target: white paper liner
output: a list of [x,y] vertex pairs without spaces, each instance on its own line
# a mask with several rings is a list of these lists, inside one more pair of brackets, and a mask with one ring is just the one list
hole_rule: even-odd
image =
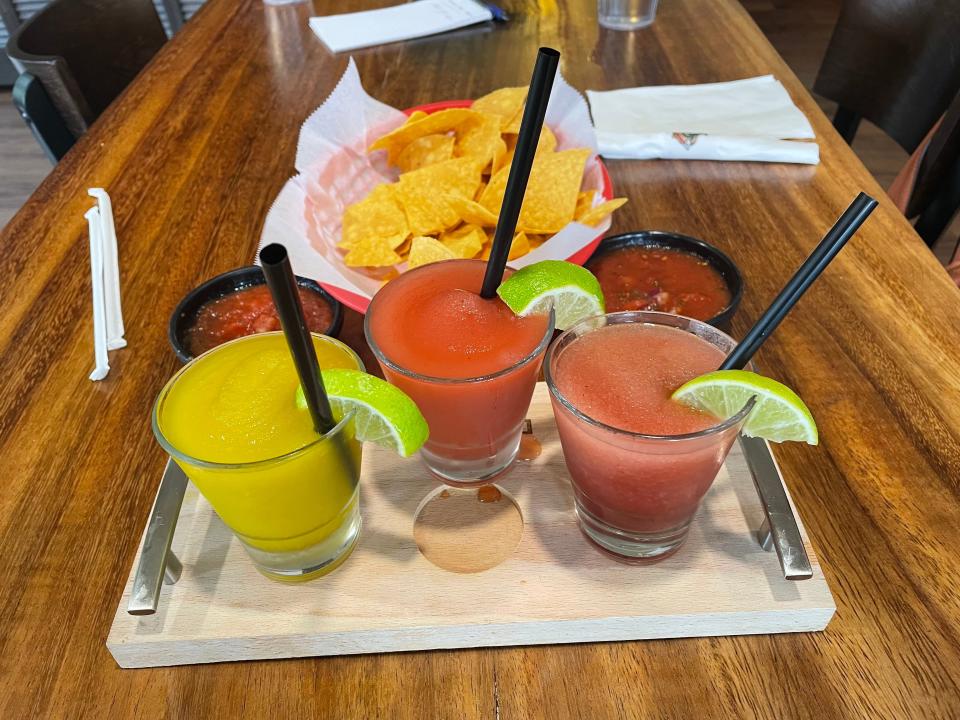
[[[382,280],[344,265],[342,251],[335,246],[340,241],[342,216],[347,206],[365,197],[376,185],[397,180],[397,170],[387,165],[385,152],[366,153],[366,148],[379,137],[402,124],[408,118],[403,112],[377,101],[364,91],[356,65],[351,58],[341,79],[328,98],[303,124],[298,143],[295,166],[298,173],[285,184],[268,213],[258,247],[277,242],[286,245],[295,273],[370,299],[382,284]],[[557,150],[586,147],[594,151],[587,163],[582,189],[596,189],[595,205],[602,201],[603,177],[597,154],[596,137],[585,99],[558,74],[555,81],[545,120],[557,137]],[[597,227],[589,227],[573,222],[530,253],[510,263],[511,267],[520,267],[543,259],[567,259],[609,229],[610,221],[608,217]],[[397,267],[403,272],[405,263]]]

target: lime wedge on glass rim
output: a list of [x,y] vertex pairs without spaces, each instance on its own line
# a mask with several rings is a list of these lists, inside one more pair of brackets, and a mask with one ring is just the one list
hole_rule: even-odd
[[673,393],[672,399],[708,412],[722,419],[731,417],[740,411],[751,397],[755,396],[757,400],[742,429],[744,435],[763,438],[772,442],[802,441],[812,445],[818,445],[818,431],[813,417],[808,408],[794,391],[779,382],[752,372],[740,370],[721,370],[702,375],[684,384]]
[[[358,370],[334,368],[320,371],[334,416],[339,419],[352,409],[355,413],[354,421],[357,441],[371,442],[392,450],[404,457],[408,457],[418,451],[427,439],[429,432],[428,424],[414,402],[401,390],[379,378]],[[298,387],[296,393],[296,405],[303,410],[308,409],[302,387]]]
[[566,261],[554,260],[544,260],[519,269],[498,287],[497,293],[503,302],[518,316],[549,312],[551,305],[554,309],[556,329],[566,330],[581,320],[604,313],[605,309],[603,295],[599,282],[587,269]]

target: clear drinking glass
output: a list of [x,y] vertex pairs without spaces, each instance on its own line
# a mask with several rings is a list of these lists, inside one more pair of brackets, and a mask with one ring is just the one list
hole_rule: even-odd
[[[538,377],[544,352],[553,334],[552,316],[547,332],[539,345],[528,355],[510,367],[486,376],[461,379],[438,378],[422,375],[395,364],[383,354],[368,332],[368,342],[380,363],[386,379],[413,399],[431,427],[428,439],[419,453],[430,471],[443,481],[453,485],[466,486],[486,484],[505,471],[515,460],[519,449],[524,421]],[[368,312],[375,312],[373,304]]]
[[598,23],[605,28],[616,30],[630,30],[649,26],[654,22],[659,0],[598,0]]
[[[406,393],[416,403],[429,425],[429,437],[419,452],[428,469],[442,481],[455,486],[473,486],[488,483],[508,468],[517,457],[524,421],[538,377],[544,354],[554,332],[554,315],[551,311],[542,336],[531,351],[513,364],[483,376],[458,378],[427,376],[400,365],[384,351],[384,337],[378,337],[379,315],[384,313],[383,324],[389,316],[389,304],[412,302],[407,297],[410,284],[428,277],[438,287],[455,263],[471,265],[477,272],[477,287],[486,264],[480,261],[450,261],[420,266],[390,282],[374,296],[365,318],[365,336],[388,381]],[[462,337],[470,337],[473,323],[466,317],[456,332]],[[434,342],[445,342],[439,330]]]
[[[359,488],[361,445],[356,439],[352,411],[328,433],[299,448],[274,457],[253,462],[230,463],[214,462],[193,456],[176,447],[168,437],[184,430],[201,432],[206,418],[181,416],[167,409],[177,402],[175,394],[195,392],[195,381],[223,383],[221,394],[237,387],[236,379],[230,379],[230,353],[240,344],[269,342],[284,353],[288,352],[282,332],[247,336],[216,347],[185,365],[164,387],[155,404],[151,422],[157,440],[199,490],[227,526],[235,533],[259,571],[272,579],[290,582],[302,582],[327,573],[339,566],[353,550],[360,533]],[[335,339],[315,335],[314,340],[331,346],[328,350],[339,354],[341,363],[365,370],[361,360],[350,348]],[[257,414],[257,406],[238,410]],[[235,404],[245,403],[241,395]]]
[[[664,558],[677,550],[685,539],[700,502],[713,483],[737,435],[753,406],[752,400],[736,415],[702,431],[672,436],[645,435],[608,425],[591,417],[573,405],[557,386],[556,367],[565,350],[585,335],[611,324],[646,323],[682,329],[710,343],[726,354],[736,345],[735,340],[712,326],[690,318],[654,312],[620,312],[585,320],[561,335],[546,353],[545,372],[564,455],[575,494],[575,508],[583,534],[597,546],[625,561],[643,561]],[[616,392],[616,388],[601,388],[596,392]],[[585,376],[577,382],[590,382]]]

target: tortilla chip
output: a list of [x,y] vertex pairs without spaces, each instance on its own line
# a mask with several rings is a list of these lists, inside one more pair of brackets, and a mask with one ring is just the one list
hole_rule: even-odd
[[433,134],[444,134],[454,129],[467,120],[478,116],[477,112],[464,108],[453,108],[429,114],[417,120],[409,121],[378,139],[368,148],[368,152],[384,149],[388,154],[388,160],[391,164],[395,164],[400,153],[405,147],[418,138]]
[[460,216],[447,204],[442,201],[438,202],[435,196],[413,190],[401,191],[402,203],[412,231],[417,236],[436,234],[455,226],[461,221]]
[[627,198],[617,198],[607,201],[585,212],[584,214],[577,218],[577,222],[590,226],[595,226],[608,216],[615,210],[623,205],[627,202]]
[[531,250],[529,241],[525,233],[519,232],[513,238],[508,256],[508,261],[513,260],[527,253]]
[[481,182],[479,161],[473,158],[466,157],[451,159],[399,175],[398,190],[411,189],[440,196],[450,194],[472,199]]
[[525,102],[519,106],[514,114],[506,123],[502,125],[502,132],[505,133],[515,134],[519,133],[525,108]]
[[500,158],[498,162],[494,165],[493,170],[494,171],[491,178],[503,169],[509,169],[513,161],[515,153],[515,148],[509,148]]
[[409,252],[412,240],[412,237],[408,236],[403,243],[398,246],[394,248],[394,251],[404,259]]
[[500,118],[502,130],[513,123],[515,117],[518,113],[522,115],[523,107],[528,89],[527,87],[509,87],[496,90],[475,100],[470,108],[476,112],[494,115]]
[[398,244],[409,235],[409,228],[405,214],[395,193],[395,185],[382,184],[377,186],[362,200],[347,207],[342,218],[342,239],[339,245],[348,248],[356,246],[372,239],[400,238]]
[[481,180],[479,162],[472,158],[455,158],[450,160],[421,168],[401,175],[397,185],[396,195],[405,212],[410,232],[419,236],[435,234],[459,224],[461,218],[444,199],[448,194],[472,199]]
[[[545,152],[554,152],[556,147],[557,142],[556,137],[545,123],[542,128],[535,154],[538,155]],[[498,170],[503,167],[509,167],[512,163],[515,152],[516,140],[517,135],[506,135],[506,143],[507,151],[494,164],[494,171]]]
[[578,192],[576,207],[574,215],[575,220],[579,218],[593,207],[593,202],[596,192],[592,190]]
[[483,114],[478,113],[478,117],[465,122],[458,128],[454,153],[457,157],[472,157],[483,163],[481,170],[485,170],[506,153],[506,146],[500,135],[499,118],[493,115]]
[[445,246],[455,253],[456,257],[467,259],[474,258],[481,251],[486,240],[486,235],[483,229],[476,225],[467,223],[457,228],[446,232],[441,235],[440,240]]
[[[518,230],[539,234],[552,234],[557,232],[573,219],[580,187],[583,177],[585,163],[592,151],[586,147],[555,153],[546,153],[536,156],[526,190],[518,224]],[[509,167],[503,167],[492,176],[478,202],[490,211],[498,216],[509,172]]]
[[545,124],[542,127],[540,136],[538,140],[537,153],[546,152],[555,152],[557,145],[557,138],[551,129]]
[[413,238],[410,253],[408,259],[408,268],[412,269],[421,265],[444,260],[453,259],[458,258],[451,250],[435,239],[431,237],[420,236]]
[[451,159],[454,154],[454,146],[456,139],[453,135],[431,134],[416,139],[409,143],[398,155],[396,164],[402,172],[409,172],[430,165]]
[[469,199],[453,195],[446,195],[444,199],[451,209],[456,212],[461,219],[466,222],[483,227],[495,227],[497,223],[497,216],[478,203]]
[[386,241],[371,240],[373,241],[351,247],[344,258],[344,263],[350,267],[381,267],[393,265],[401,261],[401,257],[394,251]]
[[[525,233],[519,232],[513,238],[508,256],[508,261],[513,260],[526,254],[531,250],[529,240]],[[492,249],[493,239],[493,231],[488,231],[487,235],[488,241],[484,246],[480,256],[481,259],[488,260]]]

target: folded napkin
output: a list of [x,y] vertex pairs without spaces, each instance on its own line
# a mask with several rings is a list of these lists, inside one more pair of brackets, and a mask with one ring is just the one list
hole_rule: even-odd
[[432,35],[491,20],[494,16],[490,9],[476,0],[417,0],[394,6],[372,10],[310,18],[309,26],[324,44],[334,53]]
[[600,155],[609,158],[648,159],[652,158],[776,162],[815,164],[819,163],[819,149],[816,143],[791,141],[815,137],[810,123],[792,101],[784,86],[771,75],[736,81],[708,84],[640,87],[609,91],[587,91],[596,130]]

